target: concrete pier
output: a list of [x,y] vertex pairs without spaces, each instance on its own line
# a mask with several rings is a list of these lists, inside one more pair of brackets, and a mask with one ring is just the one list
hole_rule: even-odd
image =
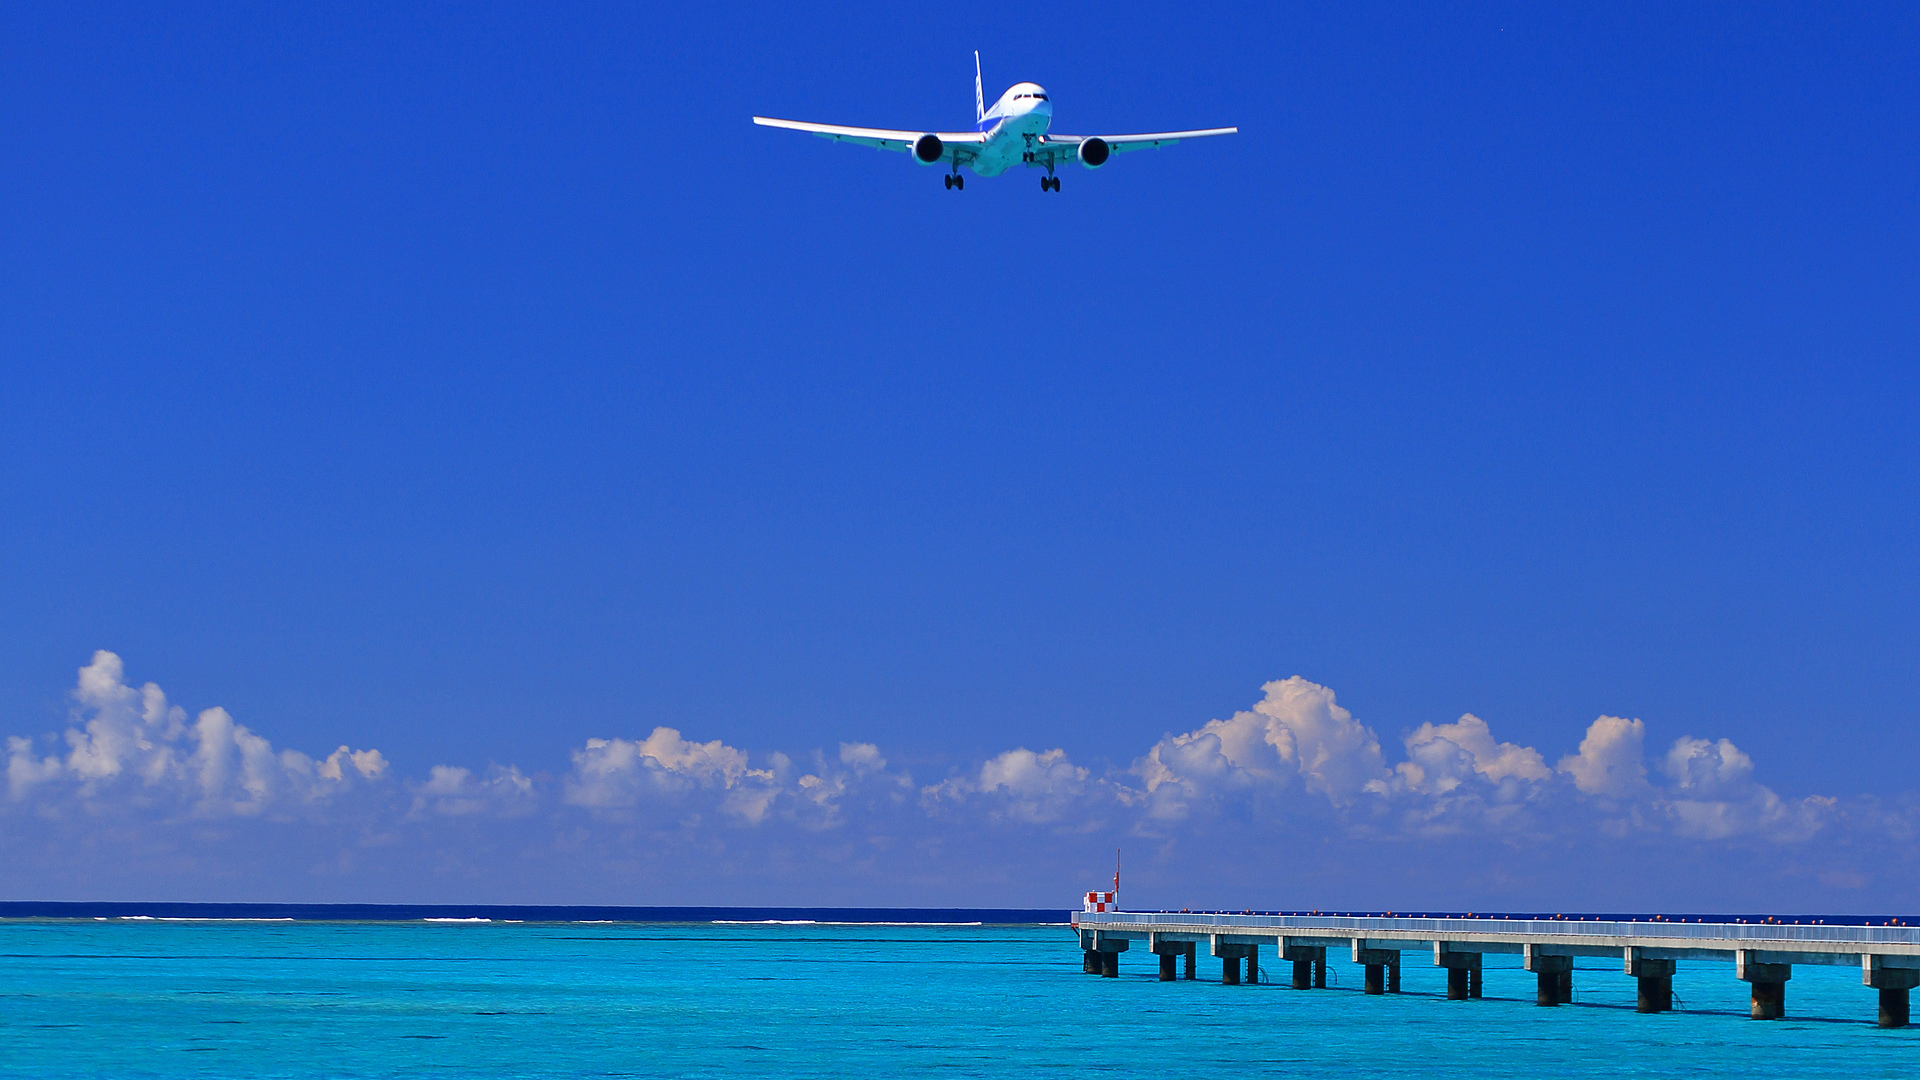
[[1736,978],[1751,983],[1751,1018],[1758,1020],[1774,1020],[1785,1016],[1785,985],[1791,976],[1791,963],[1773,962],[1773,958],[1759,950],[1739,949],[1735,953]]
[[[1228,935],[1213,935],[1210,950],[1212,955],[1222,959],[1223,985],[1241,985],[1241,961],[1246,959],[1249,976],[1257,976],[1257,945],[1230,940]],[[1251,977],[1248,981],[1257,981]]]
[[1832,925],[1820,922],[1786,923],[1779,920],[1740,922],[1617,921],[1562,917],[1547,919],[1289,915],[1224,915],[1178,912],[1082,912],[1073,916],[1087,970],[1117,976],[1117,955],[1132,941],[1151,941],[1163,958],[1186,946],[1187,978],[1192,978],[1196,946],[1204,941],[1236,978],[1247,959],[1249,980],[1257,979],[1259,947],[1270,946],[1281,960],[1291,963],[1294,988],[1325,987],[1327,949],[1347,949],[1364,971],[1363,988],[1374,995],[1397,991],[1401,954],[1408,949],[1434,949],[1435,964],[1447,970],[1448,997],[1457,1000],[1463,971],[1467,998],[1478,997],[1483,954],[1519,954],[1524,969],[1535,973],[1539,1005],[1570,1004],[1575,957],[1612,958],[1637,982],[1637,1010],[1647,1014],[1673,1009],[1672,982],[1678,960],[1732,963],[1734,977],[1751,983],[1752,1016],[1771,1020],[1785,1015],[1785,987],[1794,964],[1860,965],[1864,985],[1877,993],[1877,1023],[1888,1028],[1909,1025],[1911,991],[1920,985],[1920,927],[1901,925]]
[[1523,969],[1536,973],[1536,1004],[1542,1006],[1555,1006],[1572,1003],[1572,955],[1558,951],[1554,946],[1532,943],[1522,943]]
[[1118,964],[1118,953],[1129,950],[1132,939],[1125,936],[1096,931],[1083,937],[1083,946],[1089,953],[1090,967],[1099,975],[1109,978],[1117,978],[1119,973]]
[[1193,955],[1196,950],[1195,942],[1171,939],[1156,935],[1149,937],[1149,950],[1159,957],[1159,981],[1176,981],[1178,963],[1183,956],[1186,961],[1186,979],[1194,979],[1194,964]]
[[1909,1002],[1910,988],[1880,988],[1879,996],[1878,1026],[1884,1028],[1903,1028],[1909,1025]]
[[1313,988],[1316,984],[1314,973],[1318,972],[1318,986],[1323,989],[1325,984],[1324,971],[1326,950],[1324,946],[1292,945],[1281,944],[1279,951],[1280,958],[1292,964],[1291,988],[1302,990]]
[[1672,1011],[1672,980],[1678,963],[1674,960],[1644,956],[1644,949],[1629,947],[1624,950],[1624,971],[1628,976],[1637,978],[1636,1011],[1642,1013],[1658,1013]]
[[1862,983],[1878,991],[1879,1005],[1878,1026],[1885,1028],[1905,1028],[1910,1022],[1909,1006],[1910,990],[1920,983],[1920,966],[1902,966],[1907,958],[1876,955],[1862,955]]
[[1667,1012],[1672,1010],[1672,976],[1639,976],[1637,980],[1636,1003],[1636,1011],[1645,1014]]
[[1447,970],[1447,1000],[1467,1000],[1479,997],[1479,978],[1482,967],[1483,953],[1456,949],[1448,942],[1434,942],[1434,964]]
[[1371,947],[1366,938],[1353,938],[1350,945],[1353,962],[1364,966],[1363,993],[1374,995],[1399,991],[1400,950],[1396,948],[1390,949]]

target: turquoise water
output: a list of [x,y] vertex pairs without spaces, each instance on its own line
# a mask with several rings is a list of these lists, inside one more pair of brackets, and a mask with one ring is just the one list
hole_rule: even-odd
[[1085,976],[1072,932],[1063,927],[980,927],[25,921],[0,923],[0,1077],[493,1077],[1015,1075],[1369,1077],[1450,1073],[1480,1077],[1649,1076],[1908,1076],[1920,1065],[1920,1029],[1882,1031],[1873,1026],[1876,1000],[1852,968],[1795,967],[1785,1022],[1746,1020],[1746,989],[1727,964],[1683,963],[1674,984],[1685,1011],[1649,1017],[1632,1012],[1634,983],[1613,964],[1589,961],[1576,972],[1577,1005],[1548,1009],[1533,1005],[1534,979],[1514,959],[1489,956],[1482,1002],[1445,1002],[1443,974],[1408,952],[1401,996],[1363,997],[1357,967],[1330,963],[1338,988],[1301,992],[1274,985],[1221,987],[1217,962],[1200,957],[1201,982],[1158,983],[1151,954],[1124,954],[1119,980]]

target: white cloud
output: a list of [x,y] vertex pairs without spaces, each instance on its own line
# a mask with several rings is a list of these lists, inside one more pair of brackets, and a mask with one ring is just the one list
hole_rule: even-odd
[[572,754],[574,767],[565,784],[565,802],[601,810],[633,808],[644,803],[672,803],[676,797],[698,792],[719,793],[721,810],[751,823],[763,820],[779,788],[773,770],[750,768],[747,753],[717,740],[704,743],[688,742],[678,730],[661,726],[642,741],[594,738]]
[[1001,753],[983,763],[976,773],[952,778],[922,790],[922,805],[935,813],[966,805],[981,808],[990,822],[1021,822],[1033,824],[1086,823],[1104,819],[1103,809],[1117,801],[1125,801],[1125,789],[1091,777],[1090,771],[1071,762],[1063,749],[1040,752],[1020,748]]
[[1683,736],[1673,744],[1663,762],[1663,771],[1674,780],[1677,788],[1684,791],[1712,794],[1739,789],[1751,783],[1753,772],[1752,760],[1729,740],[1722,738],[1718,742]]
[[1464,714],[1456,723],[1440,725],[1425,723],[1404,739],[1409,760],[1395,767],[1410,788],[1442,794],[1476,778],[1495,784],[1511,780],[1538,782],[1549,780],[1552,773],[1537,750],[1495,740],[1487,723],[1473,714]]
[[1752,759],[1725,738],[1715,741],[1684,736],[1674,742],[1662,763],[1662,769],[1675,783],[1663,805],[1679,835],[1710,841],[1751,834],[1778,841],[1803,840],[1821,829],[1832,817],[1835,799],[1814,797],[1791,804],[1755,780]]
[[279,750],[218,707],[203,710],[189,724],[185,710],[169,704],[160,688],[150,682],[137,689],[126,684],[121,657],[102,649],[79,673],[71,725],[62,735],[67,754],[36,754],[32,739],[8,738],[8,797],[15,803],[32,801],[43,810],[56,810],[64,801],[95,814],[128,807],[210,817],[292,813],[311,809],[359,783],[380,779],[387,765],[377,750],[353,751],[344,746],[321,763],[294,750]]
[[551,828],[560,846],[605,825],[608,834],[720,844],[704,831],[724,822],[728,844],[762,844],[778,858],[802,858],[800,844],[838,844],[834,858],[858,861],[857,851],[929,850],[968,838],[999,845],[1007,829],[1034,840],[1104,831],[1169,843],[1301,829],[1350,841],[1482,837],[1508,845],[1631,834],[1713,844],[1752,839],[1792,844],[1835,829],[1886,837],[1913,828],[1920,811],[1841,803],[1828,797],[1785,799],[1758,782],[1755,761],[1728,740],[1681,737],[1648,770],[1644,721],[1601,715],[1553,769],[1536,748],[1498,740],[1490,723],[1470,713],[1448,723],[1424,723],[1403,737],[1404,757],[1389,763],[1375,731],[1338,704],[1331,689],[1298,677],[1268,683],[1252,707],[1157,741],[1125,771],[1075,763],[1063,749],[1004,751],[923,788],[868,741],[798,754],[747,751],[718,739],[698,742],[662,725],[642,739],[592,738],[572,751],[572,767],[558,779],[529,775],[516,766],[434,765],[422,779],[398,779],[380,751],[340,746],[321,760],[277,747],[217,706],[190,715],[154,685],[129,686],[118,656],[102,651],[79,673],[70,725],[58,737],[7,739],[6,807],[52,821],[86,822],[111,814],[168,827],[187,820],[346,822],[387,844],[450,819],[520,820],[516,828]]
[[1561,758],[1558,769],[1570,775],[1581,792],[1592,795],[1627,796],[1646,788],[1646,772],[1642,751],[1646,727],[1642,721],[1602,715],[1590,725],[1576,753]]
[[1336,702],[1333,690],[1297,676],[1265,684],[1263,700],[1225,720],[1213,720],[1192,732],[1164,737],[1132,770],[1145,782],[1149,815],[1161,819],[1187,818],[1197,807],[1259,791],[1285,789],[1298,777],[1306,791],[1320,794],[1336,806],[1345,806],[1365,794],[1385,794],[1392,774],[1384,763],[1377,735]]
[[432,813],[443,816],[462,816],[491,813],[506,816],[515,816],[532,812],[535,807],[534,782],[516,767],[492,765],[484,776],[477,776],[464,767],[437,765],[430,767],[428,781],[410,786],[413,794],[412,814]]

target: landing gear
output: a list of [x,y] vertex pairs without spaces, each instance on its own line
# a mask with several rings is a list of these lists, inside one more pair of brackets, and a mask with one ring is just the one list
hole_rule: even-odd
[[964,190],[964,178],[956,172],[943,177],[946,188],[950,190]]
[[1041,178],[1041,185],[1044,192],[1050,190],[1056,192],[1060,190],[1060,181],[1058,177],[1049,176]]

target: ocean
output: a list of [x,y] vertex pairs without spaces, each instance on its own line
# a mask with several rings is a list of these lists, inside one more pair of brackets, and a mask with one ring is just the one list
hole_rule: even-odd
[[[1407,956],[1401,995],[1363,997],[1357,967],[1334,961],[1329,990],[1294,991],[1281,984],[1220,986],[1218,962],[1201,956],[1199,982],[1158,983],[1150,953],[1123,954],[1119,980],[1086,975],[1064,912],[668,909],[534,909],[310,909],[333,917],[320,922],[271,907],[59,906],[66,918],[0,904],[0,1077],[673,1077],[1018,1076],[1339,1077],[1470,1075],[1477,1077],[1908,1076],[1920,1060],[1920,1028],[1886,1031],[1874,1027],[1875,999],[1854,968],[1795,967],[1783,1022],[1748,1020],[1747,991],[1727,963],[1681,963],[1675,1013],[1635,1014],[1634,985],[1615,962],[1580,960],[1573,1006],[1536,1007],[1534,978],[1512,957],[1488,955],[1483,1001],[1444,1001],[1444,973]],[[1277,963],[1262,975],[1286,979]]]

